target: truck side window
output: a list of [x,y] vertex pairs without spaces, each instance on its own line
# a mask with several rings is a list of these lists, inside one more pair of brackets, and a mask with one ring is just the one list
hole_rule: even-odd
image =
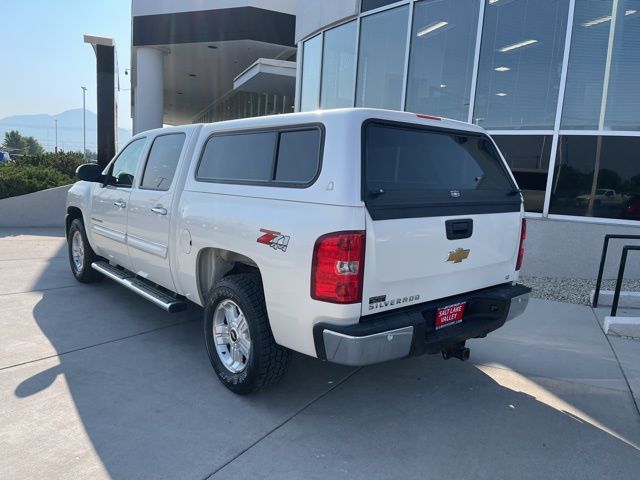
[[321,142],[321,131],[317,128],[305,130],[287,131],[281,132],[279,144],[275,181],[280,182],[305,183],[310,182],[316,175],[319,163]]
[[156,137],[152,145],[145,167],[140,187],[144,189],[165,191],[169,189],[171,185],[178,163],[186,137],[185,133],[175,133]]
[[132,142],[123,150],[120,153],[110,169],[107,181],[107,184],[118,187],[130,188],[133,184],[136,171],[146,140],[145,138],[141,138]]
[[277,132],[273,131],[223,135],[216,135],[207,140],[196,176],[200,180],[213,180],[249,182],[267,182],[271,180]]
[[213,135],[206,143],[196,175],[196,179],[202,181],[218,181],[230,183],[239,183],[282,184],[286,186],[298,184],[304,186],[313,180],[318,173],[322,146],[322,130],[318,126],[275,128],[271,131],[263,131]]

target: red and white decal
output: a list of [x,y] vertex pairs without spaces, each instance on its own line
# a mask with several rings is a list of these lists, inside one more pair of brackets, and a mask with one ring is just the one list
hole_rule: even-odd
[[257,238],[257,243],[263,244],[269,246],[275,250],[280,250],[284,252],[287,250],[290,238],[290,236],[283,235],[279,232],[265,229],[260,229],[260,233],[264,234]]
[[435,330],[437,330],[457,324],[462,322],[464,314],[465,307],[465,303],[459,303],[438,309],[435,322]]

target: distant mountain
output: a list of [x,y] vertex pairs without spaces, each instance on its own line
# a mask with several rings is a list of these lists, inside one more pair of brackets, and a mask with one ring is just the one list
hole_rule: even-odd
[[[71,109],[54,116],[45,114],[10,116],[0,120],[0,143],[2,143],[5,131],[18,130],[23,136],[34,136],[46,149],[52,152],[55,148],[55,120],[58,120],[58,148],[67,151],[81,151],[83,147],[83,109]],[[87,109],[86,114],[86,135],[87,149],[97,151],[97,115]],[[118,132],[118,146],[122,147],[131,137],[131,130],[120,128]]]

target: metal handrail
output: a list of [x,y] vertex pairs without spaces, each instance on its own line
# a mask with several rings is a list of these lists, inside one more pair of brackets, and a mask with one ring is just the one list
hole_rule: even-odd
[[629,251],[640,251],[640,245],[627,245],[623,247],[623,249],[620,264],[614,295],[610,316],[614,317],[616,316],[620,294],[627,257]]
[[602,280],[608,247],[609,241],[611,239],[640,239],[640,235],[611,234],[605,235],[599,268],[594,295],[593,303],[593,307],[597,307],[598,303]]

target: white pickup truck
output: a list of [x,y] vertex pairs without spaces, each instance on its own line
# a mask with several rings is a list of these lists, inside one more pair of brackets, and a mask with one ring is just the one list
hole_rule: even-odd
[[357,366],[428,353],[442,353],[445,358],[468,359],[467,339],[483,337],[524,311],[530,289],[516,283],[524,251],[525,226],[521,193],[492,139],[478,126],[423,115],[368,109],[347,109],[275,116],[160,129],[136,135],[104,169],[93,163],[78,167],[79,180],[68,193],[66,224],[71,270],[81,283],[108,277],[170,312],[185,309],[188,300],[204,307],[204,338],[211,363],[222,383],[235,392],[245,394],[276,381],[284,374],[293,350],[331,362]]

